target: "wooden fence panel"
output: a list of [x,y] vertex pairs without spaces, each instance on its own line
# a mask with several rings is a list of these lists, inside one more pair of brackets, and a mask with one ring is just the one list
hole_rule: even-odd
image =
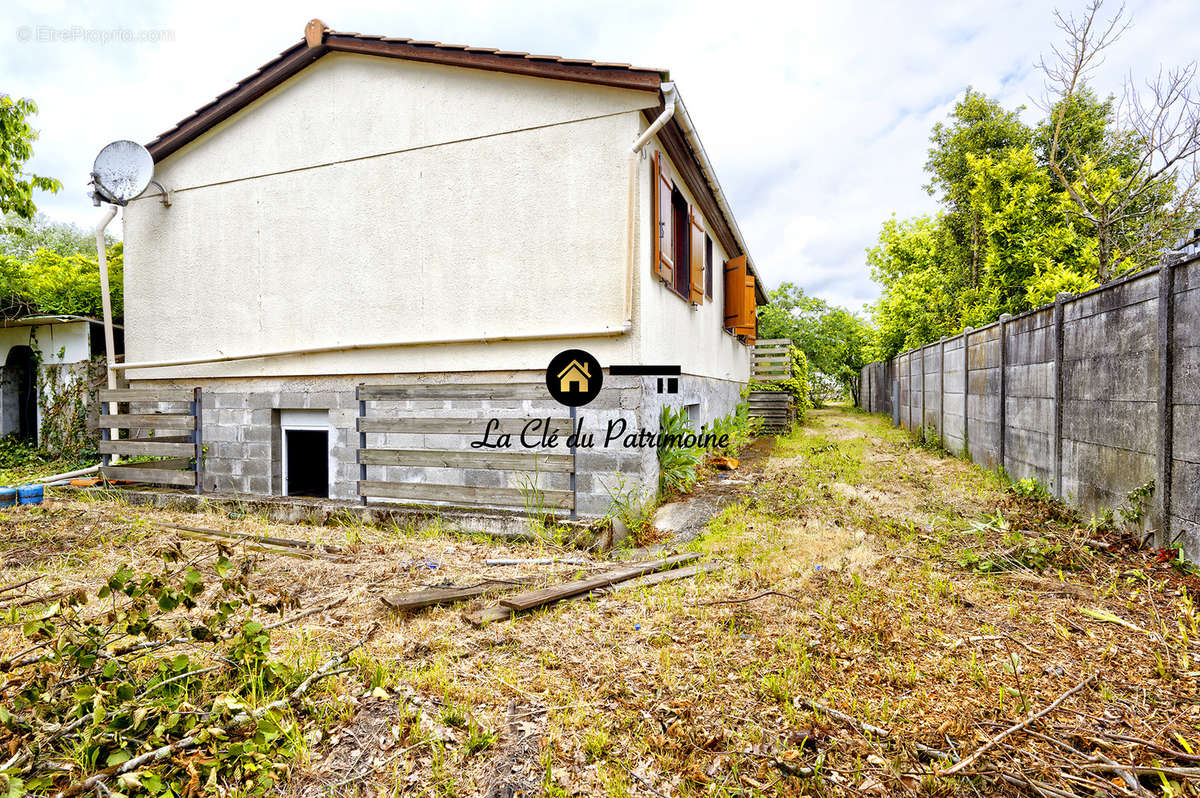
[[[202,403],[202,389],[156,388],[141,389],[103,389],[99,391],[101,440],[98,448],[104,460],[99,474],[104,480],[189,487],[201,494],[203,460],[201,411]],[[112,404],[119,406],[133,404],[186,404],[188,408],[166,413],[108,413]],[[184,430],[186,434],[142,438],[113,438],[121,430]],[[111,455],[159,458],[148,461],[112,464]]]

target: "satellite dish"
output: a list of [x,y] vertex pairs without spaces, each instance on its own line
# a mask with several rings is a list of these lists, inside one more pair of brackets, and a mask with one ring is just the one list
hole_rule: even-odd
[[142,194],[152,181],[154,169],[153,158],[145,147],[133,141],[119,140],[106,145],[95,158],[92,174],[93,182],[100,199],[122,206]]

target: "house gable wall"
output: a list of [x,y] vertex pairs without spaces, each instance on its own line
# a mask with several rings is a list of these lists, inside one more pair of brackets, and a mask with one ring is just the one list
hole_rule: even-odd
[[[640,129],[641,109],[658,100],[650,93],[355,55],[331,54],[160,163],[157,176],[175,195],[168,209],[151,197],[133,203],[125,210],[127,360],[154,361],[346,344],[543,334],[622,327],[624,320],[628,146]],[[372,350],[140,371],[133,378],[406,372],[520,368],[547,361],[565,342],[554,340]],[[605,363],[629,361],[635,336],[589,340],[590,349]]]

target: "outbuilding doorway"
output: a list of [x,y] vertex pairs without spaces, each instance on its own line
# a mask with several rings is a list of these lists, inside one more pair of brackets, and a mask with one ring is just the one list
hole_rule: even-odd
[[38,394],[37,389],[37,362],[33,349],[28,346],[14,346],[8,353],[5,364],[3,386],[4,424],[6,433],[15,435],[19,440],[36,444],[38,428],[37,417]]

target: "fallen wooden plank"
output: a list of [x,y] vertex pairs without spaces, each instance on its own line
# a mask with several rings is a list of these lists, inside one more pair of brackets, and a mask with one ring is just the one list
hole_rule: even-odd
[[[584,593],[575,595],[565,600],[579,600],[596,596],[607,595],[633,588],[646,587],[665,582],[692,577],[701,573],[713,571],[723,567],[719,562],[706,562],[692,566],[656,572],[612,584]],[[515,611],[500,604],[465,612],[463,618],[475,626],[481,626],[493,622],[515,618]]]
[[502,581],[490,580],[483,583],[466,587],[454,587],[432,588],[381,597],[383,603],[394,610],[407,611],[414,611],[430,606],[454,603],[487,594],[514,589],[520,585],[513,582],[522,582],[526,580]]
[[264,543],[279,546],[310,550],[320,550],[330,554],[345,555],[345,550],[336,546],[305,541],[244,533],[233,531],[209,529],[162,523],[158,523],[161,527],[173,530],[228,537],[238,539]]
[[570,597],[652,572],[671,568],[697,559],[700,554],[692,552],[672,556],[664,559],[639,563],[631,566],[603,573],[590,577],[519,594],[501,599],[500,604],[513,610],[525,610]]
[[481,626],[493,622],[510,619],[514,616],[514,612],[509,608],[499,605],[495,605],[466,612],[463,615],[464,619],[475,626]]
[[233,539],[222,536],[181,530],[177,530],[177,534],[191,539],[250,550],[308,560],[321,559],[338,563],[350,563],[354,561],[350,558],[334,555],[315,550],[308,550],[276,545],[258,543],[251,540],[241,540]]
[[622,582],[594,591],[595,594],[609,594],[624,590],[650,586],[666,582],[692,577],[701,573],[710,572],[722,568],[722,563],[710,561],[683,568],[656,572]]

